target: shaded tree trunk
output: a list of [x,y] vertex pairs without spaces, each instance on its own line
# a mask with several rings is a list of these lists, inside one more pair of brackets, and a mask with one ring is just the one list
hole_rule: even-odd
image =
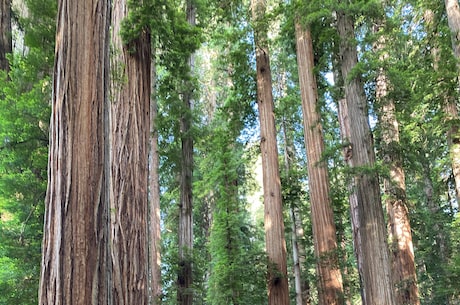
[[6,55],[12,52],[12,38],[11,15],[11,0],[1,0],[0,3],[0,70],[9,71],[9,62]]
[[43,250],[39,294],[39,304],[57,305],[66,304],[109,304],[110,294],[110,270],[111,266],[108,237],[109,233],[109,207],[107,181],[108,148],[106,144],[108,126],[106,125],[108,113],[108,61],[110,2],[103,0],[87,0],[77,1],[59,0],[52,110],[50,129],[49,168],[44,229]]
[[252,0],[251,5],[255,29],[256,62],[257,76],[257,100],[259,112],[261,145],[260,146],[262,158],[263,176],[264,208],[264,218],[266,242],[266,249],[269,263],[268,270],[268,305],[285,305],[289,304],[289,296],[287,275],[286,246],[284,235],[284,227],[281,190],[279,166],[272,91],[272,85],[267,37],[267,28],[263,21],[265,13],[265,0]]
[[340,39],[341,74],[344,80],[345,92],[345,107],[340,107],[341,116],[348,121],[349,129],[348,133],[342,130],[342,134],[348,137],[347,143],[346,161],[352,170],[351,177],[352,181],[351,196],[351,215],[354,226],[356,252],[360,254],[357,258],[363,293],[363,305],[391,305],[395,304],[394,292],[392,284],[390,262],[386,238],[385,225],[380,195],[379,183],[377,174],[373,168],[375,161],[375,156],[372,137],[368,120],[367,106],[363,87],[359,77],[351,77],[351,72],[358,62],[356,47],[351,43],[354,39],[354,26],[352,18],[341,11],[337,11],[337,27]]
[[[192,264],[193,236],[193,217],[192,188],[193,166],[193,139],[191,131],[192,125],[192,91],[191,84],[186,84],[187,88],[183,96],[183,111],[180,120],[181,144],[181,164],[180,187],[179,227],[179,237],[178,242],[179,252],[178,283],[177,299],[179,305],[192,305],[193,300],[192,281],[193,283]],[[186,5],[186,18],[190,26],[195,26],[196,22],[196,8],[192,0],[187,0]],[[192,53],[187,61],[191,72],[193,70],[194,62],[194,56]]]
[[[457,202],[460,202],[460,132],[458,108],[458,101],[456,100],[449,99],[444,108],[449,124],[451,125],[447,134],[453,173],[454,177],[456,194],[457,196]],[[457,0],[445,0],[445,4],[447,13],[448,24],[451,31],[452,48],[457,62],[460,61],[460,8]],[[458,80],[460,85],[460,63],[457,64],[458,76]]]
[[[306,305],[310,303],[309,288],[309,284],[305,277],[302,274],[302,266],[305,260],[305,251],[303,247],[299,242],[304,235],[300,213],[298,208],[295,202],[289,202],[289,213],[291,221],[291,237],[292,249],[293,271],[294,279],[295,299],[296,305]],[[285,116],[283,116],[282,127],[284,139],[284,161],[288,184],[297,177],[291,177],[291,160],[295,159],[293,144],[288,134],[288,129]]]
[[[394,100],[388,96],[391,84],[384,69],[379,68],[376,81],[376,100],[378,108],[381,136],[382,158],[389,171],[389,176],[383,179],[385,199],[385,203],[388,217],[388,231],[390,243],[390,251],[392,263],[392,274],[393,284],[396,290],[395,296],[397,304],[411,304],[416,305],[420,304],[418,289],[411,229],[408,213],[406,198],[405,176],[399,138],[399,125],[397,120]],[[389,55],[384,51],[387,37],[381,36],[375,44],[375,50],[381,52],[379,60],[383,63],[388,59]],[[373,32],[377,33],[382,26],[376,26]]]
[[329,178],[326,166],[322,160],[322,155],[325,149],[317,101],[318,100],[316,80],[314,74],[314,58],[312,41],[310,32],[308,28],[303,28],[300,23],[296,21],[295,28],[300,87],[301,91],[304,131],[308,165],[308,170],[314,243],[317,262],[319,304],[343,304],[343,287],[341,271],[339,267],[336,234],[336,230],[331,203],[329,184]]
[[126,0],[114,0],[112,5],[112,24],[111,85],[111,137],[110,142],[111,148],[111,238],[113,266],[113,304],[127,305],[132,304],[147,304],[148,300],[148,164],[150,121],[150,76],[151,51],[149,30],[145,29],[127,45],[122,40],[120,34],[122,21],[128,14],[130,10]]
[[153,49],[152,54],[151,79],[151,85],[152,91],[150,109],[150,121],[151,125],[150,132],[149,181],[149,249],[150,253],[149,258],[150,272],[150,304],[160,304],[162,292],[161,289],[161,251],[160,204],[160,183],[159,170],[160,162],[158,142],[158,132],[156,124],[156,120],[158,116],[158,106],[155,92],[156,76],[155,51]]

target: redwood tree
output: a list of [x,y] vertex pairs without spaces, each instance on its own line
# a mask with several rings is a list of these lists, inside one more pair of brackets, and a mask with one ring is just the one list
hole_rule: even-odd
[[5,55],[12,52],[12,39],[11,16],[11,0],[1,0],[0,3],[0,70],[9,71],[9,63]]
[[111,267],[108,238],[109,232],[109,208],[107,188],[107,160],[108,148],[105,144],[107,136],[108,90],[108,67],[110,0],[83,0],[79,1],[59,0],[54,76],[52,111],[50,127],[50,137],[48,186],[47,190],[39,300],[40,304],[56,305],[61,304],[109,304],[109,271]]
[[392,268],[392,276],[393,284],[396,290],[396,298],[397,304],[420,304],[417,283],[412,235],[406,196],[405,172],[403,166],[403,159],[401,154],[399,124],[397,119],[395,102],[390,95],[392,87],[386,67],[390,58],[386,49],[389,43],[389,37],[381,33],[384,24],[375,26],[374,32],[380,37],[374,45],[381,67],[377,70],[376,87],[376,101],[379,118],[381,138],[381,152],[384,163],[388,168],[388,175],[383,180],[386,207],[388,218],[388,230]]
[[111,222],[112,277],[112,285],[111,289],[114,304],[147,304],[148,300],[148,168],[150,121],[150,94],[151,90],[150,77],[151,50],[149,29],[144,25],[138,33],[131,33],[129,37],[121,37],[123,20],[130,22],[132,18],[126,19],[133,9],[126,0],[114,0],[112,6],[111,49],[111,81],[110,160],[111,177],[110,184],[111,196],[110,200]]
[[285,305],[289,304],[289,296],[287,274],[286,252],[281,191],[280,177],[275,125],[271,75],[269,59],[269,54],[266,23],[264,21],[266,7],[264,0],[252,0],[251,5],[255,30],[256,61],[257,77],[257,100],[259,112],[260,128],[260,135],[261,141],[260,146],[262,157],[263,177],[264,219],[266,243],[266,249],[268,257],[269,266],[268,283],[268,305]]
[[336,230],[331,202],[327,167],[322,160],[322,156],[325,150],[323,136],[323,132],[318,111],[318,97],[316,80],[314,74],[314,56],[311,35],[308,27],[303,27],[298,20],[295,25],[297,57],[302,104],[304,134],[308,165],[308,174],[315,253],[317,264],[319,304],[341,304],[343,296],[343,287],[341,271],[339,267],[336,234]]
[[344,82],[345,98],[339,109],[342,120],[347,122],[341,126],[348,126],[348,130],[340,130],[346,139],[347,150],[345,156],[350,169],[351,189],[350,204],[352,209],[351,214],[354,232],[354,242],[362,288],[363,303],[367,305],[395,305],[394,290],[392,285],[389,253],[386,238],[385,224],[381,202],[378,176],[374,168],[375,160],[373,141],[369,124],[367,108],[363,85],[359,76],[352,73],[358,63],[357,49],[353,44],[355,34],[353,18],[346,11],[337,11],[337,28],[340,39],[339,49],[341,61],[341,72]]
[[[179,234],[178,239],[179,257],[178,276],[177,283],[178,287],[177,296],[178,305],[192,305],[193,300],[192,285],[192,260],[193,238],[193,192],[192,188],[193,168],[193,151],[192,120],[193,86],[191,82],[184,80],[185,89],[182,95],[182,110],[180,120],[181,148],[180,198],[179,209]],[[196,7],[193,0],[186,0],[186,14],[187,22],[190,27],[194,27],[196,23]],[[188,67],[191,72],[194,65],[194,54],[190,54],[188,58]]]
[[[444,108],[448,121],[451,125],[447,135],[448,137],[448,143],[450,147],[450,153],[457,197],[458,202],[460,199],[460,129],[458,109],[458,100],[453,100],[449,99]],[[460,59],[460,7],[458,1],[454,0],[445,0],[448,23],[451,33],[452,47],[454,55],[458,62]],[[457,64],[458,76],[458,80],[460,85],[460,63]]]

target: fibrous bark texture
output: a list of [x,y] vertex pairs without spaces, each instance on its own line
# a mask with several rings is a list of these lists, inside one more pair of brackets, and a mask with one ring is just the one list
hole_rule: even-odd
[[316,80],[314,74],[314,56],[311,35],[308,28],[303,28],[301,24],[297,22],[295,26],[298,65],[302,104],[305,143],[307,152],[309,185],[315,254],[317,261],[318,287],[319,304],[342,304],[343,290],[342,277],[338,262],[336,231],[331,203],[329,185],[329,178],[326,166],[322,160],[322,155],[324,151],[324,143],[317,101],[318,100]]
[[108,243],[109,213],[108,196],[106,192],[106,179],[107,149],[105,145],[108,75],[108,43],[110,2],[105,0],[85,0],[77,1],[63,0],[59,2],[56,47],[55,71],[50,136],[48,189],[47,189],[42,261],[39,296],[39,304],[48,305],[76,304],[80,305],[97,304],[108,304],[109,296],[109,276],[110,264]]
[[287,275],[286,252],[286,245],[284,235],[284,227],[282,203],[280,177],[274,113],[274,109],[272,91],[272,85],[266,29],[263,24],[263,19],[265,12],[265,0],[252,0],[252,11],[255,24],[256,67],[257,69],[257,100],[259,112],[261,145],[260,146],[262,158],[263,176],[264,210],[265,215],[264,220],[266,243],[266,249],[269,261],[268,296],[268,305],[285,305],[289,304],[289,296]]
[[[402,158],[400,151],[399,130],[399,125],[396,116],[395,104],[394,100],[389,97],[390,83],[388,78],[384,69],[380,67],[376,81],[376,101],[378,105],[379,120],[380,120],[382,158],[389,171],[389,176],[383,179],[385,199],[385,203],[388,216],[388,231],[390,243],[390,250],[392,266],[392,278],[396,293],[395,295],[397,304],[405,304],[416,305],[420,304],[417,283],[414,253],[412,239],[411,229],[406,199],[406,193],[405,176]],[[379,57],[383,64],[388,58],[388,54],[384,50],[386,43],[385,36],[381,36],[375,44],[375,50],[381,53]],[[379,25],[375,30],[377,34],[380,26]]]
[[348,149],[345,158],[352,171],[350,175],[352,180],[351,195],[351,215],[354,226],[355,250],[357,254],[358,267],[362,284],[363,303],[367,305],[391,305],[395,304],[394,292],[391,277],[391,272],[383,212],[380,195],[379,183],[377,174],[372,168],[375,162],[375,156],[372,137],[368,120],[367,106],[363,87],[359,77],[351,77],[351,72],[358,62],[356,47],[351,43],[354,39],[354,31],[353,18],[340,11],[337,14],[337,25],[340,41],[341,72],[345,85],[345,107],[340,107],[341,117],[348,122],[349,129],[348,134],[342,130],[343,134],[347,137],[347,145]]
[[1,0],[0,3],[0,70],[9,71],[9,63],[6,57],[6,55],[12,52],[12,38],[11,15],[11,0]]
[[148,168],[150,121],[150,112],[151,51],[149,30],[145,29],[128,42],[123,42],[120,36],[120,32],[122,21],[130,11],[126,0],[113,0],[112,9],[111,100],[111,137],[110,141],[111,151],[110,161],[111,165],[111,229],[113,298],[113,304],[127,305],[132,304],[147,304],[148,300]]

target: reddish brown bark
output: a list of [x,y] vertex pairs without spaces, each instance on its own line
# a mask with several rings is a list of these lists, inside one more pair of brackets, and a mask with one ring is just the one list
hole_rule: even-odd
[[391,269],[382,207],[381,203],[379,183],[377,174],[372,168],[375,163],[375,156],[372,137],[368,120],[367,106],[363,87],[359,76],[352,77],[351,73],[358,63],[357,51],[355,46],[351,43],[354,39],[354,27],[353,18],[341,11],[337,11],[337,27],[340,39],[341,74],[344,80],[345,98],[339,109],[341,117],[345,123],[341,126],[348,126],[348,130],[341,130],[342,134],[346,139],[347,150],[344,157],[352,170],[350,174],[351,184],[350,195],[351,215],[354,232],[354,242],[362,288],[363,303],[367,305],[395,305],[394,291],[391,279]]
[[150,66],[151,60],[150,35],[148,29],[144,29],[137,37],[133,39],[126,45],[120,37],[120,32],[122,21],[128,15],[130,10],[126,0],[114,0],[112,6],[112,49],[113,53],[111,59],[111,137],[110,142],[111,148],[111,215],[112,281],[113,304],[127,305],[132,304],[147,304],[148,300],[148,161],[149,147],[151,74]]
[[301,24],[296,23],[295,27],[300,87],[301,91],[305,143],[307,152],[309,184],[315,254],[317,261],[318,287],[319,304],[343,304],[343,290],[342,277],[338,262],[336,231],[331,203],[329,184],[329,178],[326,166],[322,160],[322,156],[325,150],[321,124],[318,109],[318,97],[316,80],[314,74],[314,58],[312,41],[309,29],[303,28]]
[[109,272],[111,268],[108,237],[109,207],[107,189],[107,152],[106,139],[108,72],[108,47],[110,2],[103,0],[87,0],[75,1],[63,0],[59,2],[56,47],[55,72],[51,122],[50,127],[49,178],[46,200],[42,264],[39,293],[39,304],[45,305],[80,304],[108,304],[110,285]]
[[252,0],[251,4],[255,29],[256,62],[257,76],[257,100],[259,112],[261,145],[260,146],[262,158],[263,178],[264,207],[265,213],[264,219],[266,243],[266,249],[269,263],[268,282],[268,305],[289,305],[289,296],[287,274],[286,251],[286,245],[284,235],[284,226],[281,191],[280,177],[273,102],[271,73],[270,68],[266,28],[262,22],[265,12],[265,0]]

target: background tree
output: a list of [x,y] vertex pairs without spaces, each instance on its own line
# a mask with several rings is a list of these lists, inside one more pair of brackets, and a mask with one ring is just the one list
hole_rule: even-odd
[[11,0],[2,0],[0,3],[0,32],[1,30],[0,39],[0,70],[9,71],[9,62],[6,55],[12,53],[12,37],[11,14]]
[[309,185],[312,215],[313,235],[315,242],[315,254],[317,261],[318,286],[319,304],[341,304],[343,293],[342,277],[338,263],[336,233],[329,189],[329,178],[326,166],[323,162],[324,144],[318,104],[318,98],[316,80],[314,74],[314,55],[310,29],[301,24],[297,18],[295,25],[297,56],[302,103],[305,144],[307,153]]
[[150,304],[159,304],[161,299],[162,292],[161,277],[161,226],[160,203],[160,178],[159,174],[160,160],[158,143],[159,137],[157,124],[158,110],[158,106],[156,94],[156,85],[157,81],[155,53],[155,42],[152,42],[151,82],[152,93],[150,103],[150,126],[149,167],[149,254],[150,300]]
[[49,10],[37,10],[35,3],[22,3],[23,9],[19,10],[19,3],[14,9],[13,28],[14,48],[9,58],[10,68],[9,78],[0,70],[0,138],[2,143],[0,147],[0,287],[0,304],[37,304],[38,300],[37,292],[40,273],[41,243],[43,232],[43,220],[44,200],[46,191],[48,139],[48,123],[50,115],[49,103],[51,95],[51,87],[50,74],[52,70],[54,46],[56,2],[52,1],[42,2]]
[[350,204],[352,208],[351,217],[354,224],[355,244],[357,256],[359,274],[362,282],[363,300],[364,304],[395,304],[391,275],[390,263],[386,237],[384,219],[381,204],[379,181],[375,168],[375,156],[372,137],[368,119],[368,113],[365,96],[360,77],[356,73],[355,69],[358,63],[356,47],[351,43],[354,39],[354,20],[348,11],[337,11],[337,29],[340,39],[339,51],[341,60],[340,64],[344,85],[345,100],[340,105],[340,115],[343,121],[347,121],[348,130],[341,130],[347,141],[344,145],[348,147],[345,158],[350,167],[350,177],[352,183]]
[[414,253],[407,201],[405,178],[405,171],[403,167],[403,158],[401,154],[399,123],[396,117],[396,108],[395,101],[391,93],[393,86],[389,76],[390,56],[388,49],[391,48],[391,41],[385,32],[390,30],[385,28],[386,22],[377,20],[373,30],[376,36],[374,44],[375,57],[378,62],[378,69],[376,73],[375,96],[375,105],[379,120],[379,133],[381,158],[388,171],[383,177],[383,187],[384,197],[388,218],[388,228],[389,242],[392,266],[392,274],[393,284],[396,289],[396,300],[398,304],[420,304],[418,292]]
[[286,257],[286,246],[285,242],[279,167],[273,106],[272,85],[269,57],[268,44],[265,17],[265,1],[253,0],[251,4],[253,19],[255,36],[257,80],[257,100],[259,112],[260,132],[260,146],[262,158],[263,184],[265,217],[264,221],[265,229],[266,248],[269,266],[268,267],[268,305],[276,305],[289,304]]
[[[458,203],[460,200],[460,135],[458,107],[458,99],[449,99],[444,106],[444,110],[448,119],[448,124],[451,125],[447,133],[449,148],[450,146],[450,154],[457,198]],[[445,0],[445,4],[447,15],[448,25],[451,32],[452,47],[454,55],[457,61],[460,61],[460,7],[457,1],[449,0]],[[459,85],[460,87],[460,65],[457,64],[458,77]]]

